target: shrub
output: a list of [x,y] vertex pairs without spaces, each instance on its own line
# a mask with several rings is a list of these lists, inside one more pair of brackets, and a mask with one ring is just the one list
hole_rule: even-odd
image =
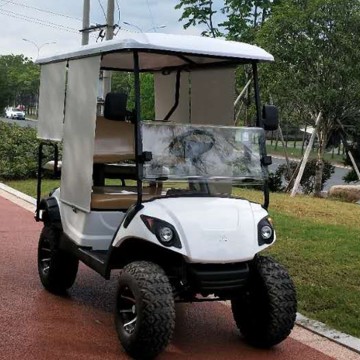
[[[36,130],[29,127],[21,127],[17,125],[8,123],[0,122],[0,179],[5,180],[11,180],[24,179],[36,177],[37,171],[38,148],[39,142],[36,136]],[[53,150],[45,148],[44,162],[53,159]]]
[[347,183],[355,182],[359,181],[358,177],[354,169],[351,170],[342,178],[346,184]]
[[[315,183],[316,159],[312,159],[307,162],[302,179],[300,183],[302,189],[305,194],[309,194],[314,191]],[[283,164],[278,167],[276,171],[270,175],[270,190],[272,185],[275,190],[270,191],[283,191],[288,184],[290,180],[286,164]],[[322,181],[322,190],[327,180],[331,177],[335,170],[333,165],[327,161],[324,161],[324,165]],[[292,175],[297,167],[298,163],[294,161],[290,161],[290,171]]]
[[277,171],[274,173],[269,173],[269,180],[268,178],[269,190],[272,192],[281,192],[285,189],[283,185],[282,175]]

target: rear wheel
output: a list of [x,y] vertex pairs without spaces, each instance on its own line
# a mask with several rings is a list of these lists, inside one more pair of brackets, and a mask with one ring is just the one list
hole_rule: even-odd
[[154,263],[142,261],[136,261],[125,266],[120,276],[116,302],[115,322],[118,336],[124,348],[130,356],[136,359],[149,359],[153,358],[161,352],[168,344],[171,338],[175,324],[175,313],[174,300],[172,292],[172,288],[166,275],[162,268]]
[[295,323],[297,304],[295,287],[287,271],[279,264],[270,258],[266,257],[257,257],[254,261],[251,271],[250,279],[248,287],[242,294],[231,301],[233,314],[234,318],[239,329],[246,341],[252,345],[263,348],[270,347],[279,343],[285,339],[290,333]]
[[45,225],[41,233],[38,246],[38,270],[41,282],[46,289],[57,294],[63,292],[72,286],[76,278],[79,263],[78,259],[71,254],[64,251],[58,248],[59,240],[62,231],[51,225]]

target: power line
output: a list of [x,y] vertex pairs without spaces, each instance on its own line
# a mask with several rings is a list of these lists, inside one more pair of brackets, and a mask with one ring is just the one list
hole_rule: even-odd
[[81,19],[68,15],[55,12],[52,11],[39,8],[28,5],[26,5],[22,3],[15,2],[11,0],[8,0],[5,4],[1,4],[0,6],[2,6],[10,3],[11,4],[19,6],[26,8],[37,10],[37,11],[47,13],[58,16],[79,21],[81,21]]
[[116,0],[116,3],[118,11],[118,20],[117,24],[119,28],[120,26],[121,12],[119,2],[119,0]]
[[107,24],[107,17],[103,6],[101,2],[101,0],[98,0],[98,2],[101,8],[106,21]]
[[0,14],[19,19],[32,23],[34,23],[56,29],[74,33],[74,32],[78,33],[78,30],[73,28],[50,22],[44,21],[40,19],[30,17],[7,10],[1,9],[0,10]]
[[8,13],[13,15],[20,16],[26,19],[37,21],[42,23],[51,25],[53,26],[65,28],[70,30],[78,32],[78,30],[74,28],[69,27],[64,25],[59,24],[50,22],[45,20],[40,19],[25,15],[8,10],[2,9],[0,9],[3,13]]
[[152,24],[155,32],[156,32],[156,28],[153,15],[151,9],[149,2],[149,0],[146,0],[147,4],[147,5],[151,19]]

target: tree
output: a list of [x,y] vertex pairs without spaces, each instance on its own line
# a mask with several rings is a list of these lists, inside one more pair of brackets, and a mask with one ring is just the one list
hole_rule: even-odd
[[3,69],[0,62],[0,115],[5,107],[9,104],[8,102],[11,94],[9,85],[7,72],[3,70]]
[[257,37],[257,42],[272,53],[275,57],[275,63],[263,69],[263,78],[268,85],[266,90],[268,94],[272,94],[275,102],[280,104],[288,113],[294,112],[309,116],[314,120],[319,112],[323,114],[318,136],[319,143],[317,167],[315,185],[315,194],[319,194],[321,190],[323,167],[323,157],[326,145],[332,133],[339,129],[339,122],[346,124],[357,122],[360,117],[359,105],[360,101],[360,49],[357,45],[360,28],[360,2],[352,0],[286,0],[273,7],[272,15],[264,24]]
[[[202,36],[208,36],[217,37],[226,34],[226,37],[233,40],[251,42],[253,41],[257,30],[261,26],[271,13],[271,7],[282,0],[224,0],[221,4],[219,10],[226,18],[222,23],[216,24],[214,18],[218,11],[214,9],[214,0],[180,0],[179,4],[174,8],[179,9],[183,8],[183,12],[179,21],[187,20],[184,26],[186,30],[189,26],[205,25],[207,29],[202,32]],[[221,32],[219,28],[224,29]]]
[[[140,76],[141,110],[142,119],[150,120],[155,118],[154,109],[154,79],[153,74],[147,73],[142,73]],[[113,72],[112,77],[112,91],[126,93],[128,96],[128,102],[127,106],[130,110],[134,109],[135,105],[134,80],[133,74],[124,72]]]
[[253,42],[257,32],[271,14],[272,7],[280,2],[280,0],[225,0],[225,5],[222,10],[223,14],[227,14],[227,18],[220,26],[226,30],[228,39],[239,41],[248,42]]
[[4,55],[0,57],[0,109],[2,109],[8,105],[14,105],[23,104],[27,106],[31,105],[37,100],[40,78],[40,73],[39,66],[34,64],[31,60],[21,55]]
[[205,36],[217,37],[222,35],[217,26],[214,25],[214,15],[218,12],[214,10],[214,0],[180,0],[179,4],[175,6],[175,9],[179,9],[183,8],[183,13],[179,21],[187,19],[187,23],[185,23],[184,28],[186,29],[191,26],[201,25],[205,25],[207,29],[202,32],[202,35]]

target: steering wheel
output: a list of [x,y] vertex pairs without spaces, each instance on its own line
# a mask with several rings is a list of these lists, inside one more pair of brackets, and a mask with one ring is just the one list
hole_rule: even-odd
[[215,143],[215,138],[213,134],[208,131],[200,129],[191,129],[186,132],[173,138],[173,139],[169,145],[169,149],[170,153],[180,158],[189,159],[194,163],[196,163],[202,155],[212,149]]

